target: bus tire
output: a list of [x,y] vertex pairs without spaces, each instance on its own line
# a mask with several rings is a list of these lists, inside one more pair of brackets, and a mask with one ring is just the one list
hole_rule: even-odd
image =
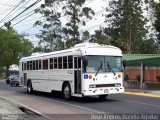
[[99,100],[105,100],[106,99],[108,95],[99,95],[98,98],[99,96]]
[[27,86],[27,93],[32,94],[33,94],[33,90],[31,81],[28,81]]
[[63,88],[63,92],[62,95],[63,93],[63,98],[66,100],[70,100],[71,98],[71,88],[69,83],[65,83]]

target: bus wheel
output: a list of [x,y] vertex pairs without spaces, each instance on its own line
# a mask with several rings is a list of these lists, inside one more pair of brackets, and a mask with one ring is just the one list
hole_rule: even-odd
[[99,95],[99,100],[105,100],[108,95]]
[[70,83],[66,83],[63,88],[63,95],[64,99],[69,100],[71,99],[71,88],[69,84]]
[[33,90],[31,81],[30,80],[27,84],[27,91],[29,94],[33,94]]

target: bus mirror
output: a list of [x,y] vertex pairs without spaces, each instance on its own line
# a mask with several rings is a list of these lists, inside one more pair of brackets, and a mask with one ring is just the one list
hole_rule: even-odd
[[83,63],[83,64],[86,68],[88,64],[88,60],[84,57],[82,57]]
[[123,64],[122,62],[124,68],[126,68],[127,63],[126,60],[123,60]]

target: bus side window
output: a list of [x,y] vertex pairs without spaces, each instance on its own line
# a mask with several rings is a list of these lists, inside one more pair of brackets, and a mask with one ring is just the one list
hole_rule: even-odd
[[47,60],[43,60],[43,68],[44,70],[48,69],[48,58]]
[[68,56],[68,68],[73,68],[73,57],[72,56]]
[[29,65],[30,67],[29,61],[27,61],[27,70],[29,70]]
[[41,66],[41,60],[39,60],[39,70],[42,69]]
[[77,66],[77,57],[75,57],[74,60],[74,67],[76,70]]
[[67,57],[63,57],[63,69],[67,69]]
[[57,58],[54,58],[54,69],[57,69]]
[[34,61],[36,62],[36,70],[38,70],[38,60]]
[[36,63],[35,62],[37,61],[33,61],[33,70],[36,70]]
[[49,62],[50,64],[50,69],[53,69],[53,58],[50,58]]
[[58,69],[62,69],[62,57],[58,57]]
[[33,65],[31,60],[30,62],[30,70],[34,69],[33,68]]
[[27,70],[27,63],[24,63],[24,70]]
[[23,67],[24,63],[22,61],[21,65],[22,67],[22,71],[24,71],[24,65]]
[[81,57],[78,57],[78,68],[81,68]]

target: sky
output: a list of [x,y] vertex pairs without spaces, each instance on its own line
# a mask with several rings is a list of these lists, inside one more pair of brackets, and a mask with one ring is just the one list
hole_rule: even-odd
[[[12,22],[13,27],[18,33],[22,34],[24,33],[30,35],[26,38],[29,38],[32,42],[34,45],[38,45],[38,41],[40,41],[35,37],[35,33],[36,34],[40,33],[41,27],[35,26],[37,27],[33,27],[33,24],[38,20],[42,20],[43,22],[44,18],[39,14],[35,14],[31,16],[23,21],[17,24],[16,24],[18,22],[30,14],[27,13],[32,13],[32,11],[40,6],[44,1],[42,0],[42,1],[25,12],[18,17],[14,20]],[[12,12],[11,11],[14,9],[15,6],[19,4],[22,0],[0,0],[0,27],[6,22],[10,20],[21,12],[27,7],[36,1],[37,0],[23,0],[26,2],[22,2],[19,7]],[[81,27],[80,30],[80,32],[82,32],[86,30],[90,30],[90,32],[94,33],[93,27],[95,28],[99,28],[100,25],[103,25],[104,21],[104,16],[102,16],[102,12],[103,12],[107,3],[106,0],[94,0],[86,2],[85,6],[90,7],[94,10],[96,15],[91,21],[87,21],[87,23],[85,27]],[[62,18],[62,24],[65,24],[66,18]],[[8,14],[10,16],[5,16]],[[10,13],[11,12],[11,14],[9,14]]]
[[[35,35],[40,33],[41,27],[35,26],[37,27],[33,27],[33,25],[37,20],[41,20],[44,21],[44,18],[39,14],[34,14],[23,21],[17,24],[16,23],[23,19],[30,14],[27,13],[32,13],[34,9],[39,8],[42,3],[43,5],[44,1],[45,0],[42,0],[42,1],[31,8],[29,9],[14,20],[12,22],[13,27],[18,33],[23,34],[25,34],[24,33],[29,35],[28,37],[35,46],[38,45],[39,40],[35,37]],[[0,0],[0,28],[6,22],[10,20],[21,12],[37,0]],[[95,15],[92,20],[86,20],[87,23],[86,26],[84,26],[80,27],[80,32],[82,32],[86,30],[89,30],[90,33],[94,33],[94,30],[99,28],[100,26],[104,26],[104,21],[105,17],[101,14],[105,11],[105,7],[108,6],[108,0],[93,0],[85,3],[85,6],[90,7],[94,10],[95,14]],[[64,25],[66,20],[67,20],[66,18],[62,18],[62,25]],[[18,5],[19,4],[20,4],[19,7],[12,12],[11,11],[15,8],[14,7]],[[10,14],[9,14],[10,12],[12,13]],[[14,25],[15,23],[17,25]],[[159,0],[154,0],[157,1]],[[22,2],[21,4],[19,3]]]

